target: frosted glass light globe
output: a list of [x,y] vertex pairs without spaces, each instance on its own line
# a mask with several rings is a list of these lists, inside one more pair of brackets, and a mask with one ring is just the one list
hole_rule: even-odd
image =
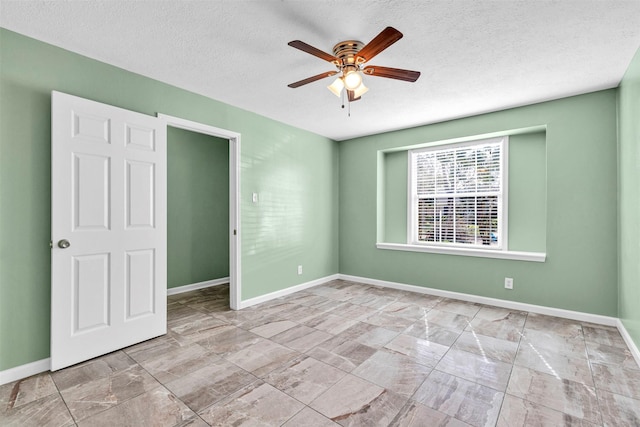
[[360,74],[356,71],[350,71],[345,75],[344,80],[345,87],[349,90],[353,90],[359,87],[362,82],[362,78]]

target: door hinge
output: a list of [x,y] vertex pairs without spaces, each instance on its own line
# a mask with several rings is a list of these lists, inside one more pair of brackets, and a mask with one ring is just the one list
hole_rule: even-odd
[[50,249],[54,248],[53,247],[53,242],[54,241],[50,240]]

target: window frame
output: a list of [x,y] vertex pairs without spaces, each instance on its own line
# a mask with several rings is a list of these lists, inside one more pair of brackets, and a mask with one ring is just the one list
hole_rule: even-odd
[[[426,248],[441,249],[447,252],[454,251],[476,251],[480,250],[494,252],[508,251],[508,145],[509,139],[508,135],[498,137],[477,139],[462,142],[446,143],[437,143],[424,147],[408,150],[408,172],[407,176],[408,184],[407,211],[408,215],[407,222],[407,245]],[[454,150],[460,148],[485,145],[487,144],[499,144],[501,151],[499,165],[501,171],[500,178],[500,191],[498,195],[498,245],[494,246],[451,242],[426,242],[418,240],[418,218],[417,171],[414,165],[414,158],[416,154],[432,151]]]

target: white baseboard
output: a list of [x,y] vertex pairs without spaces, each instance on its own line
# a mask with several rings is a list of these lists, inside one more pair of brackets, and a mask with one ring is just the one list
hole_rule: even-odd
[[635,360],[639,367],[640,365],[640,350],[629,334],[624,325],[621,319],[617,319],[617,327],[619,331],[627,345]]
[[605,316],[556,308],[517,302],[450,291],[436,289],[400,283],[349,275],[339,274],[339,279],[390,288],[456,299],[477,303],[489,305],[516,310],[559,317],[579,321],[611,326],[618,326],[618,319],[614,317]]
[[0,385],[2,385],[44,372],[49,371],[51,365],[49,357],[41,360],[22,365],[9,369],[0,372]]
[[247,308],[247,307],[262,303],[303,290],[326,283],[333,280],[337,280],[340,276],[337,274],[332,275],[317,279],[274,292],[246,300],[240,301],[239,309]]
[[220,285],[229,283],[230,279],[229,277],[225,277],[216,279],[180,286],[167,289],[167,295],[173,295],[187,292],[191,291]]

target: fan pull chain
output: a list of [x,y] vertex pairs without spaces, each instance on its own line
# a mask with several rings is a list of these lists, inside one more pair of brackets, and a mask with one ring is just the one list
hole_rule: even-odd
[[[341,95],[341,101],[342,103],[341,108],[344,109],[345,107],[345,92],[343,91]],[[348,100],[347,102],[348,106],[347,110],[348,112],[348,117],[352,116],[351,115],[350,109],[351,105],[351,101]]]

